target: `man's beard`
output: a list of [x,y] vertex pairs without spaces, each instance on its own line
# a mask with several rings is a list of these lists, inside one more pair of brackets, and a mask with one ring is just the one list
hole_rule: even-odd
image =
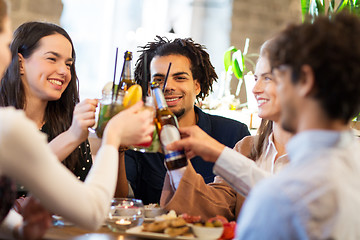
[[283,114],[280,118],[282,128],[286,131],[290,132],[291,133],[296,133],[296,112],[292,106],[285,108],[285,106],[281,108],[286,109],[287,110],[283,110],[281,114]]
[[176,119],[179,119],[184,115],[185,111],[185,109],[183,108],[177,111],[173,111],[174,115],[178,118]]

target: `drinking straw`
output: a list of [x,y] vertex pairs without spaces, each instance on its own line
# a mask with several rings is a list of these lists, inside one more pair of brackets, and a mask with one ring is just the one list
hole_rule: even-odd
[[172,63],[170,61],[168,68],[167,73],[164,80],[163,89],[162,88],[163,92],[165,92],[165,88],[166,88],[167,81],[169,74]]
[[113,82],[112,89],[112,96],[111,101],[113,101],[114,97],[115,84],[116,74],[117,64],[118,50],[118,46],[116,49],[115,63],[114,72]]
[[142,53],[144,54],[143,67],[144,65],[143,70],[143,77],[142,81],[143,97],[143,102],[146,103],[146,98],[148,90],[148,85],[149,83],[147,81],[147,54],[146,52]]

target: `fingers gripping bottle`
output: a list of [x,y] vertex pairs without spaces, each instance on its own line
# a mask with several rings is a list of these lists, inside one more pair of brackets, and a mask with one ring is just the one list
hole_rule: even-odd
[[179,151],[170,151],[166,150],[166,146],[171,143],[175,141],[180,140],[180,134],[178,128],[178,124],[176,116],[169,110],[162,91],[159,85],[155,83],[151,85],[152,96],[153,94],[156,110],[155,125],[157,129],[162,147],[163,151],[165,155],[165,163],[168,170],[173,170],[181,168],[187,165],[187,160],[183,150]]

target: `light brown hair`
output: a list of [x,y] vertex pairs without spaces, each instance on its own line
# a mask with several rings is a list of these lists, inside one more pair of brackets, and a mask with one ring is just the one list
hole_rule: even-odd
[[[265,150],[269,142],[269,137],[273,130],[273,121],[264,119],[262,119],[261,123],[256,136],[250,153],[249,158],[255,161],[258,160]],[[273,41],[274,40],[268,40],[261,46],[260,53],[260,57],[268,57],[268,52],[270,48]]]

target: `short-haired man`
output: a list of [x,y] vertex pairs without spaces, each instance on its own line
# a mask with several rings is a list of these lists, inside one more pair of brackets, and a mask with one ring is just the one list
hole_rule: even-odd
[[[183,39],[177,38],[173,40],[157,36],[156,42],[151,42],[142,48],[142,53],[136,63],[135,78],[138,82],[143,79],[144,66],[148,71],[148,76],[144,77],[149,81],[157,81],[162,85],[170,62],[172,63],[164,94],[169,108],[176,115],[180,127],[197,125],[214,138],[225,145],[233,148],[237,142],[249,134],[248,128],[245,124],[229,119],[223,117],[210,115],[205,113],[199,108],[194,105],[197,98],[205,98],[212,89],[212,83],[216,80],[217,76],[211,63],[208,54],[202,45],[195,43],[189,38]],[[144,204],[153,203],[159,203],[166,171],[164,164],[164,155],[160,153],[141,153],[129,150],[125,154],[126,175],[136,198],[143,200]],[[213,163],[205,162],[199,157],[194,157],[191,162],[197,172],[202,175],[206,183],[212,182],[215,176],[212,171]],[[144,62],[144,56],[148,57]],[[143,63],[147,63],[146,67]]]
[[342,13],[331,18],[320,17],[312,24],[308,23],[289,27],[277,36],[269,55],[274,74],[281,105],[281,123],[284,129],[297,134],[288,142],[287,149],[291,163],[278,174],[258,184],[250,194],[244,205],[238,221],[237,239],[360,239],[360,219],[358,215],[360,208],[360,144],[349,129],[348,122],[360,112],[360,18]]

